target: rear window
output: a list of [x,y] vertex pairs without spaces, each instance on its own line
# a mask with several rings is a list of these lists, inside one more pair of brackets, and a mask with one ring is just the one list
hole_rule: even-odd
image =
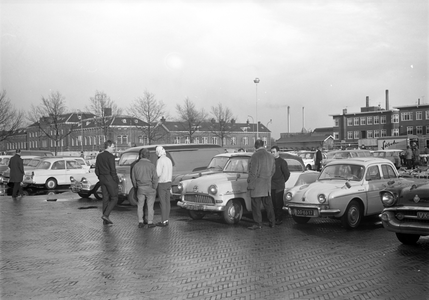
[[390,165],[383,165],[381,166],[382,170],[383,176],[384,179],[397,178],[395,171],[394,171]]
[[293,159],[285,159],[288,165],[288,168],[290,172],[304,172],[305,170],[304,166],[300,163],[300,161]]

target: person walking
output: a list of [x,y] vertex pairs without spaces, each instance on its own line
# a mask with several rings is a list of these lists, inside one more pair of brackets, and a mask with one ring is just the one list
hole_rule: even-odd
[[411,151],[410,146],[407,146],[406,153],[405,151],[405,156],[407,167],[407,169],[411,169],[412,167],[413,161],[412,163],[413,154],[412,149]]
[[290,172],[286,160],[280,157],[279,148],[278,146],[271,146],[271,152],[275,160],[275,171],[272,177],[271,182],[271,196],[273,204],[274,211],[275,217],[275,224],[278,225],[282,224],[283,214],[283,199],[285,186],[285,182],[290,178]]
[[420,166],[420,151],[417,145],[414,145],[414,148],[412,150],[412,161],[413,169],[419,166]]
[[23,161],[20,155],[21,155],[21,150],[17,149],[15,154],[9,161],[8,167],[10,168],[10,177],[9,182],[13,183],[12,199],[17,201],[18,192],[22,198],[23,194],[21,183],[23,181],[24,171]]
[[263,204],[267,212],[270,227],[275,227],[275,218],[272,201],[270,197],[271,189],[271,179],[275,171],[275,161],[273,156],[265,149],[263,140],[257,139],[254,145],[256,150],[251,157],[249,164],[248,187],[246,188],[250,191],[251,201],[252,213],[255,224],[247,229],[254,230],[261,229],[262,226],[261,202]]
[[315,167],[316,171],[321,171],[321,163],[323,158],[321,150],[321,149],[320,145],[317,149],[315,156]]
[[156,148],[156,153],[158,157],[156,168],[156,170],[158,177],[158,185],[157,189],[158,195],[160,201],[161,215],[161,221],[155,225],[162,227],[168,226],[169,222],[169,217],[171,208],[170,199],[170,192],[172,180],[172,176],[173,168],[172,161],[167,157],[165,149],[161,145]]
[[139,221],[138,228],[144,228],[143,212],[144,206],[146,202],[147,208],[147,214],[148,228],[152,228],[156,226],[153,222],[154,214],[154,205],[156,197],[156,190],[158,183],[158,177],[156,171],[155,165],[149,160],[150,154],[148,149],[142,148],[139,153],[140,160],[133,166],[132,173],[130,177],[132,180],[132,184],[137,187],[137,198],[138,202],[137,209],[138,223]]
[[95,172],[100,182],[103,196],[103,210],[102,214],[103,224],[114,224],[109,218],[111,212],[116,205],[118,201],[118,187],[119,179],[116,170],[115,162],[115,158],[113,154],[112,154],[115,148],[115,143],[108,139],[104,144],[105,150],[98,155],[96,159]]

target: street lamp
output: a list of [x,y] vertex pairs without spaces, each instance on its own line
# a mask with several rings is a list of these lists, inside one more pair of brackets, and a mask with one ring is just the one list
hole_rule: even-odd
[[256,131],[257,129],[256,138],[257,140],[259,137],[258,115],[258,110],[257,103],[258,97],[257,86],[260,81],[260,79],[255,77],[254,82],[256,85]]
[[78,111],[80,115],[81,129],[81,153],[82,155],[84,151],[82,150],[84,150],[83,143],[83,118],[82,113],[79,109]]

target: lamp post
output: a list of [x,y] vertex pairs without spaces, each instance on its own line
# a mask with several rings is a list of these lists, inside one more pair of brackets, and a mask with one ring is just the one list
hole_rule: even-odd
[[256,135],[256,139],[260,138],[259,137],[258,115],[258,108],[257,104],[258,96],[257,88],[258,84],[260,81],[260,79],[255,77],[254,82],[256,85],[256,131],[257,131]]
[[83,142],[83,118],[82,113],[79,109],[78,111],[80,115],[81,129],[81,153],[82,155],[84,151]]

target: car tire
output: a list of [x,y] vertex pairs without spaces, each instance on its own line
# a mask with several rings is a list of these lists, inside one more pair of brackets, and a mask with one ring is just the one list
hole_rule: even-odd
[[356,200],[352,200],[347,207],[345,212],[341,219],[342,222],[345,227],[348,228],[352,229],[357,228],[360,224],[362,220],[363,216],[363,212],[361,206]]
[[301,217],[293,215],[292,216],[293,220],[298,224],[304,224],[308,223],[308,222],[310,219],[310,217]]
[[127,199],[130,204],[130,205],[137,206],[138,202],[137,197],[136,199],[135,191],[134,187],[132,187],[129,192],[127,198]]
[[79,197],[84,198],[89,198],[88,194],[78,193]]
[[94,192],[93,193],[94,197],[98,200],[102,200],[103,198],[103,196],[101,188],[101,184],[99,183],[98,182],[94,188]]
[[201,211],[189,210],[188,209],[188,213],[190,217],[194,220],[198,220],[202,219],[205,215],[205,213]]
[[57,182],[55,178],[49,178],[45,183],[45,187],[48,189],[55,189],[57,186]]
[[236,200],[230,200],[227,204],[224,211],[222,212],[223,218],[226,223],[230,225],[232,225],[236,224],[241,220],[243,212],[243,207],[240,201]]
[[396,235],[399,241],[404,244],[407,245],[414,245],[419,240],[420,236],[420,235],[411,234],[397,233],[396,234]]

